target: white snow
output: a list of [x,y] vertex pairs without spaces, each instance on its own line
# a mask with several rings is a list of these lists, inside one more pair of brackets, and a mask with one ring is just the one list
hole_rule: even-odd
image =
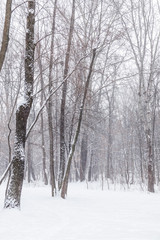
[[3,210],[4,189],[5,191],[4,185],[0,187],[0,239],[5,240],[74,240],[160,240],[160,193],[150,194],[145,192],[129,191],[112,191],[96,189],[87,189],[85,184],[75,183],[69,185],[69,196],[65,201],[59,197],[53,198],[50,197],[50,188],[42,186],[29,186],[25,184],[23,189],[21,211],[13,209],[11,210]]
[[18,111],[19,107],[25,105],[27,103],[26,100],[22,94],[21,97],[20,95],[17,101],[17,109]]
[[33,14],[34,13],[34,9],[29,9],[29,13]]

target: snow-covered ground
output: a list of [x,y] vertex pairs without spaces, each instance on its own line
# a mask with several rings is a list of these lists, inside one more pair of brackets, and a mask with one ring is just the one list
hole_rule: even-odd
[[50,198],[50,188],[42,186],[30,186],[24,185],[22,197],[21,211],[15,210],[3,210],[4,190],[4,186],[0,186],[0,240],[113,240],[160,240],[160,193],[150,194],[145,192],[129,191],[112,191],[90,188],[87,190],[85,184],[69,184],[69,195],[66,201],[58,197],[54,198]]

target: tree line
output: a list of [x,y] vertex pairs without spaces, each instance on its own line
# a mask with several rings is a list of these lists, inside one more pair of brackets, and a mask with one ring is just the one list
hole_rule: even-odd
[[5,198],[5,208],[19,207],[24,177],[28,182],[42,180],[46,185],[50,183],[52,197],[60,192],[62,198],[66,198],[69,181],[96,181],[100,180],[109,184],[120,184],[128,186],[132,184],[138,184],[143,188],[147,187],[149,192],[154,192],[160,180],[159,139],[159,58],[160,30],[158,26],[160,15],[160,6],[157,0],[124,0],[120,1],[112,0],[86,0],[48,1],[44,0],[36,1],[8,0],[1,2],[1,24],[0,73],[1,96],[0,107],[0,140],[1,138],[0,149],[1,183],[7,174],[9,175]]

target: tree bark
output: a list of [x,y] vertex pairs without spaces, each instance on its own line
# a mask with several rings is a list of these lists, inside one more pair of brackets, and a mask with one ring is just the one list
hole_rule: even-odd
[[[48,116],[49,132],[50,150],[50,177],[51,189],[51,193],[52,197],[54,196],[56,192],[56,188],[54,168],[54,144],[53,127],[53,120],[52,113],[53,109],[52,104],[52,98],[51,96],[48,102]],[[51,48],[50,60],[49,69],[49,94],[51,93],[53,85],[52,78],[53,59],[54,45],[55,27],[55,22],[57,6],[57,0],[55,0],[54,7],[53,19],[52,28]]]
[[89,166],[88,175],[88,181],[91,182],[92,178],[92,172],[93,158],[93,150],[91,150],[90,162]]
[[85,180],[86,166],[87,160],[87,156],[88,148],[87,150],[88,137],[86,133],[84,133],[82,138],[81,145],[81,152],[80,167],[80,180],[81,182]]
[[0,72],[1,72],[4,60],[5,60],[5,56],[7,51],[9,40],[9,35],[10,25],[11,19],[11,15],[12,11],[11,13],[12,0],[7,0],[6,5],[5,21],[4,25],[3,34],[1,47],[0,54]]
[[[65,166],[65,109],[66,103],[67,85],[67,81],[65,81],[63,85],[62,94],[61,104],[60,123],[60,164],[59,168],[58,185],[58,189],[60,190],[62,186],[63,176],[64,178]],[[74,27],[75,13],[75,0],[73,0],[72,7],[72,13],[70,23],[70,27],[68,41],[66,54],[65,61],[64,74],[63,78],[65,79],[68,74],[69,66],[70,53],[71,49],[71,45],[73,34]]]
[[44,129],[44,124],[43,115],[43,111],[41,114],[41,124],[42,138],[42,158],[43,168],[43,172],[44,184],[47,185],[48,185],[47,169],[46,164],[46,157],[45,144]]
[[35,14],[35,0],[28,1],[28,3],[27,29],[26,34],[26,42],[25,65],[25,79],[24,98],[24,102],[20,104],[16,112],[16,128],[15,135],[14,152],[13,161],[11,169],[11,176],[9,182],[8,188],[6,192],[6,196],[4,206],[6,208],[11,208],[20,207],[20,201],[24,175],[25,156],[25,152],[26,132],[27,120],[29,115],[32,104],[33,83],[34,77],[34,52],[35,48],[34,41],[34,36]]
[[89,69],[89,71],[86,83],[85,84],[84,96],[83,97],[82,104],[81,104],[79,116],[78,123],[75,135],[72,146],[71,147],[70,154],[69,152],[68,162],[64,178],[62,185],[61,196],[64,200],[67,194],[68,183],[70,171],[72,160],[75,150],[76,145],[80,131],[82,119],[84,107],[85,106],[85,102],[87,94],[90,81],[93,67],[96,54],[96,49],[93,49],[93,54],[91,62]]

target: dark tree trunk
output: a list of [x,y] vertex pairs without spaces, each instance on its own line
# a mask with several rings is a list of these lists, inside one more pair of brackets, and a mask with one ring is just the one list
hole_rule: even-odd
[[87,160],[87,145],[88,139],[86,138],[88,138],[86,134],[84,134],[82,138],[81,147],[81,151],[80,166],[80,181],[84,181],[85,179],[86,166]]
[[151,160],[148,164],[148,191],[150,192],[154,192],[154,168],[153,163]]
[[47,185],[48,185],[47,169],[46,166],[46,156],[45,145],[44,130],[43,114],[44,113],[41,113],[41,124],[42,138],[42,158],[43,168],[43,172],[44,184]]
[[25,80],[24,99],[24,103],[21,103],[16,112],[16,130],[15,135],[14,152],[13,161],[11,169],[11,176],[9,180],[8,188],[6,192],[6,195],[4,207],[7,208],[11,208],[20,207],[20,201],[24,175],[25,156],[25,152],[26,132],[27,120],[29,115],[32,103],[33,84],[34,76],[34,51],[35,47],[34,42],[34,36],[35,14],[35,0],[28,1],[27,30],[26,35],[26,39],[25,74]]
[[[49,132],[50,150],[50,174],[51,192],[52,196],[54,196],[56,192],[56,188],[54,168],[54,144],[53,127],[53,119],[52,114],[53,110],[52,103],[52,98],[51,96],[48,102],[48,118]],[[53,20],[52,27],[52,31],[51,48],[50,58],[49,73],[49,94],[51,93],[53,85],[52,77],[53,61],[54,44],[55,28],[55,22],[57,6],[57,0],[55,0],[54,7]]]
[[[63,85],[62,94],[61,104],[60,123],[60,164],[59,168],[58,185],[58,189],[60,190],[62,186],[62,181],[64,176],[65,168],[65,109],[66,103],[67,85],[67,81],[65,81]],[[73,0],[72,7],[72,14],[70,22],[70,28],[68,40],[66,55],[65,59],[64,74],[63,78],[65,79],[67,76],[69,68],[69,61],[70,57],[71,45],[73,34],[74,25],[75,13],[75,0]]]
[[151,140],[150,128],[149,130],[148,128],[147,133],[147,139],[148,155],[148,160],[149,158],[148,165],[148,191],[150,192],[154,192],[154,165],[153,152],[153,148]]
[[7,51],[9,40],[9,32],[11,19],[11,15],[12,11],[11,13],[12,0],[7,0],[6,5],[5,21],[4,25],[3,34],[1,47],[0,52],[0,73],[1,71],[5,57]]
[[91,154],[89,167],[88,176],[88,181],[91,182],[92,178],[92,170],[93,156],[93,149],[91,153]]
[[11,171],[11,175],[9,184],[5,201],[5,208],[9,207],[10,208],[19,207],[20,205],[20,200],[24,174],[25,153],[24,152],[25,146],[26,126],[29,113],[29,106],[26,105],[20,106],[16,113],[16,134],[14,148],[14,154],[12,166]]
[[75,150],[76,145],[80,131],[81,125],[83,114],[84,107],[89,85],[91,77],[93,66],[96,54],[96,49],[94,49],[92,59],[90,64],[88,76],[85,84],[83,100],[82,99],[82,104],[81,104],[79,116],[78,123],[75,135],[72,146],[71,147],[70,154],[69,152],[68,162],[64,178],[62,185],[61,193],[61,197],[65,199],[66,195],[67,195],[68,183],[70,172],[70,171],[72,160]]

